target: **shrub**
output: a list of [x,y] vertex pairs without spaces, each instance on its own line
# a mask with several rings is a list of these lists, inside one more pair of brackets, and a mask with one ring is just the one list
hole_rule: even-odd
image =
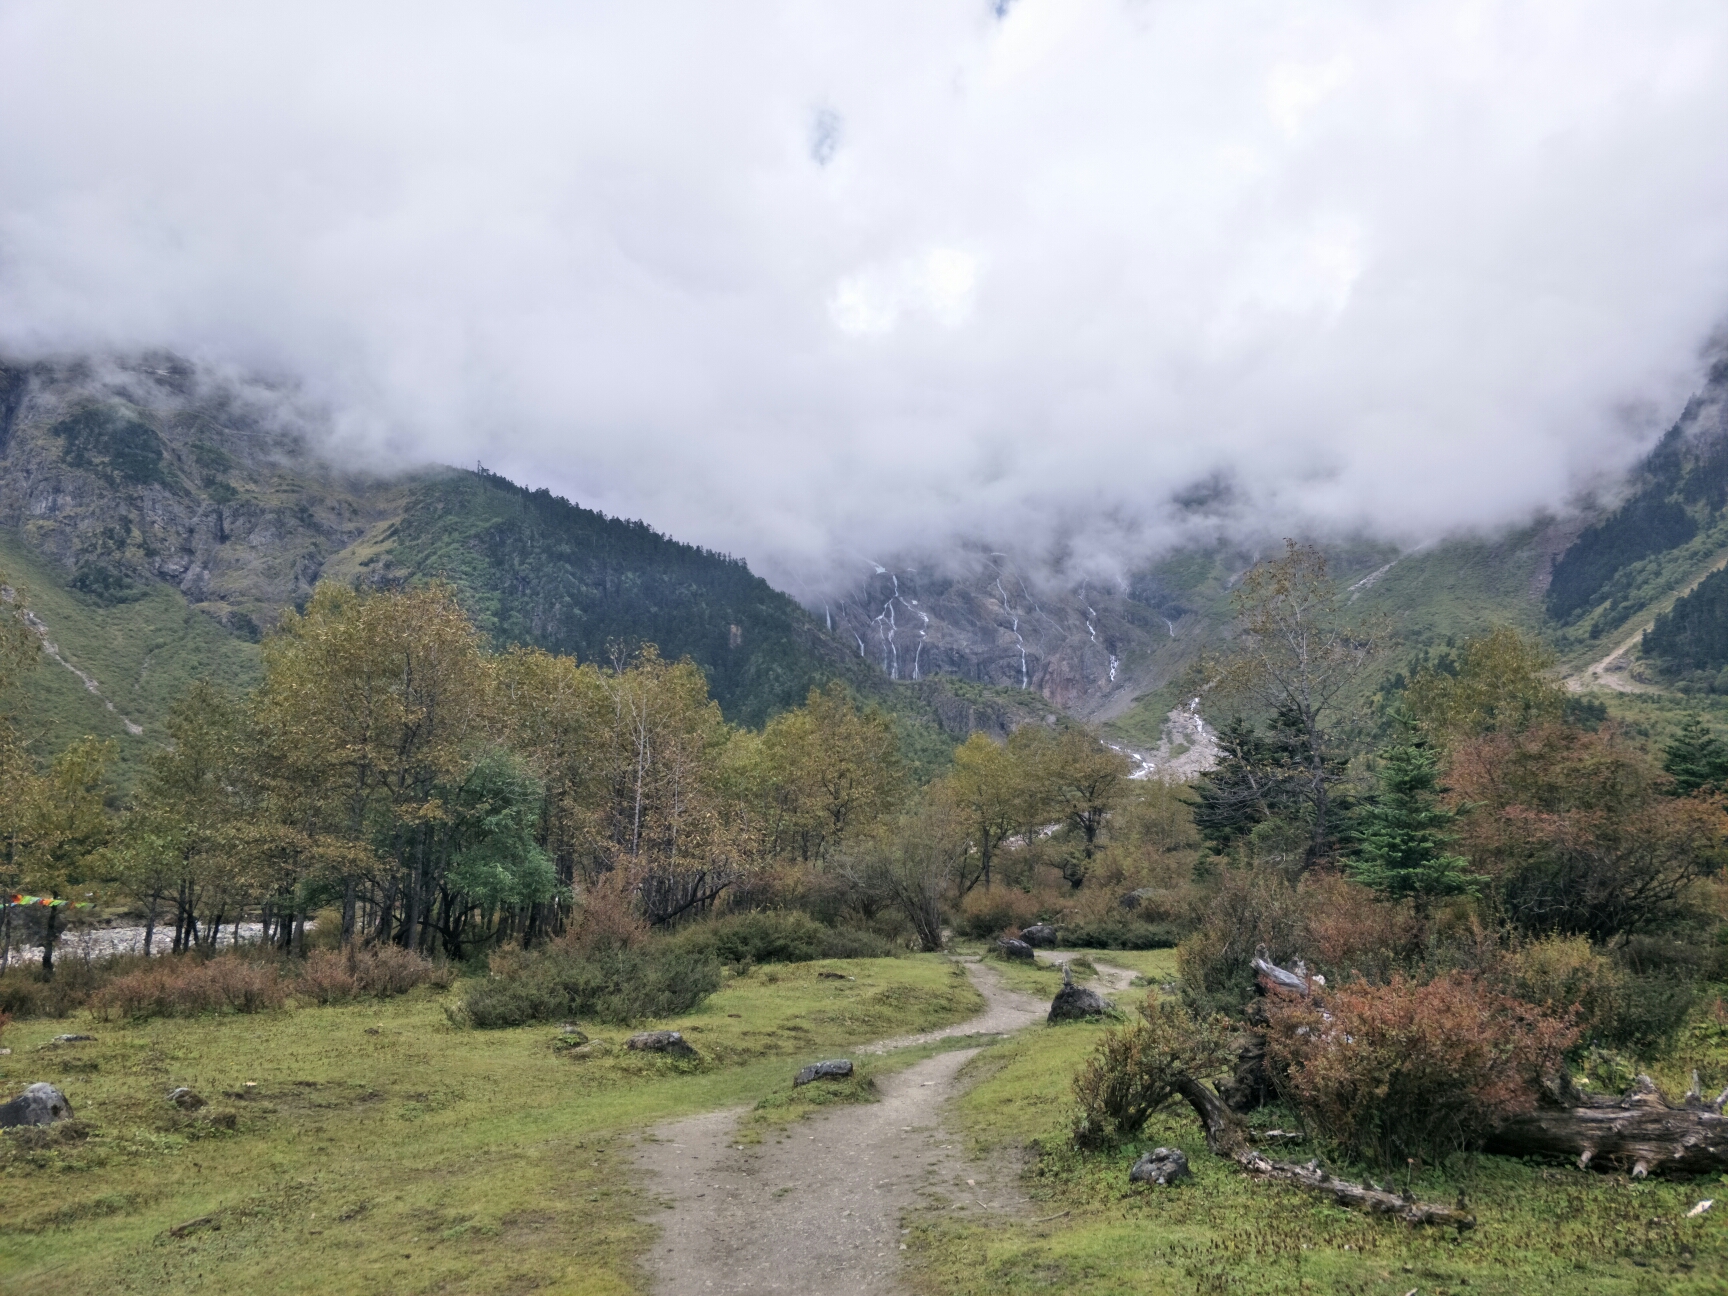
[[90,1008],[99,1018],[145,1018],[161,1016],[191,1016],[206,1012],[252,1013],[282,1005],[289,991],[274,963],[251,959],[230,952],[201,962],[186,958],[158,960],[138,970],[115,978],[90,997]]
[[674,937],[670,943],[693,954],[711,958],[727,965],[804,962],[828,958],[888,957],[894,953],[893,944],[885,938],[864,928],[833,929],[798,911],[773,911],[728,916],[688,928]]
[[680,947],[670,940],[629,948],[616,948],[584,954],[562,946],[493,960],[493,975],[469,988],[460,1004],[449,1010],[453,1019],[482,1029],[517,1026],[536,1021],[588,1020],[612,1024],[630,1024],[647,1018],[666,1017],[690,1010],[720,986],[719,964],[712,957]]
[[1199,1015],[1238,1011],[1255,994],[1255,974],[1250,964],[1257,948],[1266,947],[1272,960],[1282,965],[1307,952],[1307,932],[1299,894],[1278,870],[1225,869],[1204,911],[1198,929],[1178,945],[1178,967],[1183,1000]]
[[1573,1014],[1585,1041],[1597,1047],[1649,1055],[1672,1043],[1699,997],[1691,982],[1663,972],[1640,974],[1626,967],[1621,961],[1595,950],[1584,937],[1553,936],[1514,947],[1502,960],[1497,979],[1509,993],[1557,1014]]
[[1531,1109],[1543,1084],[1557,1076],[1565,1054],[1579,1034],[1567,1021],[1488,987],[1471,974],[1451,973],[1422,985],[1396,974],[1387,985],[1374,987],[1359,979],[1311,999],[1276,993],[1268,1003],[1268,1055],[1285,1074],[1286,1091],[1317,1130],[1350,1157],[1392,1165],[1414,1156],[1437,1161],[1456,1151],[1476,1146],[1507,1116]]
[[1220,1021],[1201,1022],[1173,1003],[1148,997],[1137,1021],[1106,1031],[1073,1082],[1074,1092],[1080,1108],[1073,1127],[1073,1141],[1082,1148],[1102,1149],[1114,1146],[1137,1135],[1149,1117],[1175,1094],[1178,1082],[1185,1077],[1201,1079],[1227,1067],[1230,1054],[1223,1025]]
[[1013,886],[993,886],[989,888],[976,887],[963,898],[953,919],[955,932],[963,936],[978,939],[992,938],[1011,928],[1020,929],[1038,922],[1043,910],[1043,899]]
[[1065,947],[1091,949],[1141,950],[1175,948],[1182,937],[1178,928],[1174,923],[1139,921],[1133,918],[1111,916],[1096,921],[1061,926],[1059,930],[1060,943]]
[[318,948],[308,954],[298,979],[297,991],[323,1004],[345,1001],[355,997],[358,988],[356,977],[345,952]]

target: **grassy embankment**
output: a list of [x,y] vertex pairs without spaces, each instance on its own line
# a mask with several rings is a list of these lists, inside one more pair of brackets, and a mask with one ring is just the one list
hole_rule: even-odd
[[[627,1133],[672,1117],[771,1099],[755,1125],[769,1127],[797,1110],[771,1098],[788,1090],[791,1068],[884,1036],[947,1025],[978,1012],[982,998],[946,959],[923,957],[764,967],[728,982],[696,1012],[656,1025],[681,1029],[703,1056],[697,1065],[621,1051],[627,1030],[598,1028],[586,1057],[561,1047],[553,1026],[487,1032],[452,1028],[443,1011],[446,994],[422,988],[402,1000],[261,1014],[126,1024],[30,1020],[6,1033],[13,1055],[0,1059],[0,1088],[10,1095],[36,1079],[61,1085],[91,1137],[30,1150],[29,1137],[5,1136],[0,1167],[0,1289],[10,1294],[238,1291],[250,1293],[625,1292],[643,1287],[634,1261],[653,1240],[628,1169]],[[205,1112],[183,1115],[164,1101],[167,1090],[185,1084],[211,1100]],[[96,1042],[44,1047],[56,1033],[92,1032]],[[820,977],[840,968],[856,980]]]
[[[1114,1155],[1081,1157],[1069,1151],[1066,1137],[1073,1109],[1070,1083],[1104,1026],[1071,1024],[1026,1032],[968,1064],[973,1084],[955,1106],[956,1123],[979,1153],[1022,1147],[1035,1151],[1025,1185],[1033,1201],[1032,1220],[986,1225],[926,1214],[917,1219],[910,1240],[914,1287],[935,1296],[1059,1291],[1065,1293],[1389,1293],[1546,1293],[1551,1296],[1663,1293],[1728,1293],[1728,1181],[1631,1181],[1626,1178],[1482,1155],[1422,1173],[1413,1186],[1420,1196],[1445,1201],[1464,1191],[1480,1225],[1462,1238],[1436,1230],[1418,1231],[1346,1211],[1285,1187],[1257,1184],[1207,1151],[1197,1122],[1185,1106],[1174,1105],[1155,1115],[1139,1141]],[[1728,1033],[1703,1016],[1653,1073],[1672,1095],[1682,1092],[1695,1065],[1719,1086],[1728,1075]],[[1142,1149],[1160,1145],[1180,1147],[1190,1159],[1194,1180],[1173,1190],[1129,1187],[1127,1170]],[[1097,951],[1096,960],[1131,967],[1156,983],[1174,975],[1174,951]],[[1719,1206],[1697,1218],[1685,1217],[1696,1202],[1711,1196]],[[1020,969],[1013,978],[1050,980],[1050,973]],[[1118,1001],[1132,1006],[1140,992],[1131,990]]]

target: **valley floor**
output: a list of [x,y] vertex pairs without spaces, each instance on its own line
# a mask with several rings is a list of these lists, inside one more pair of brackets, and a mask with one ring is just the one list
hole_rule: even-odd
[[[453,1028],[445,1018],[446,993],[423,988],[397,1001],[132,1025],[30,1020],[8,1031],[0,1090],[49,1079],[72,1098],[79,1125],[0,1140],[0,1289],[9,1293],[323,1293],[847,1291],[1137,1293],[1721,1293],[1728,1268],[1728,1203],[1689,1217],[1699,1199],[1728,1197],[1728,1183],[1646,1181],[1483,1157],[1421,1175],[1415,1188],[1430,1199],[1466,1192],[1480,1227],[1461,1237],[1373,1220],[1248,1178],[1210,1155],[1186,1108],[1159,1113],[1136,1146],[1085,1158],[1067,1150],[1071,1076],[1105,1027],[1031,1025],[998,1042],[972,1034],[1034,1023],[1061,978],[1049,964],[967,970],[941,957],[757,967],[669,1026],[683,1030],[702,1055],[692,1064],[622,1051],[623,1030],[603,1030],[580,1052],[552,1026],[486,1032]],[[1124,1005],[1175,974],[1171,951],[1083,953]],[[1195,1179],[1172,1190],[1128,1185],[1126,1171],[1143,1144],[1182,1147]],[[849,1084],[789,1087],[796,1066],[832,1055],[857,1058],[863,1075]],[[190,1085],[211,1100],[204,1112],[180,1113],[164,1100],[173,1085]],[[1728,1039],[1693,1037],[1711,1067],[1728,1062]],[[870,1053],[869,1041],[920,1035],[896,1052]],[[92,1042],[55,1044],[69,1030],[96,1035]]]

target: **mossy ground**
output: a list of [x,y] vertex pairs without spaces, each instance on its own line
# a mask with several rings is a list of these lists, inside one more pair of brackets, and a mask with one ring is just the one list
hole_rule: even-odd
[[[391,1002],[128,1025],[33,1020],[7,1032],[13,1055],[0,1059],[0,1088],[11,1094],[36,1079],[61,1085],[90,1136],[48,1141],[8,1134],[1,1150],[0,1289],[8,1293],[240,1292],[254,1293],[623,1292],[643,1287],[635,1262],[653,1236],[629,1176],[623,1135],[680,1114],[751,1104],[788,1089],[794,1067],[886,1035],[948,1024],[977,1013],[983,1000],[945,959],[926,957],[762,968],[728,983],[699,1010],[659,1025],[682,1030],[703,1056],[691,1064],[623,1051],[624,1029],[593,1028],[587,1050],[564,1048],[553,1025],[487,1032],[456,1029],[445,1019],[443,993],[424,990]],[[182,1114],[164,1101],[169,1087],[190,1085],[211,1102],[203,1112]],[[76,1029],[97,1035],[95,1043],[43,1047],[55,1034]],[[841,965],[856,981],[820,978]]]
[[[1448,1201],[1463,1191],[1480,1224],[1471,1234],[1412,1229],[1347,1211],[1288,1188],[1256,1183],[1207,1151],[1198,1124],[1184,1105],[1157,1113],[1140,1140],[1109,1155],[1079,1156],[1069,1150],[1070,1080],[1105,1027],[1080,1023],[1031,1030],[971,1062],[972,1084],[955,1104],[956,1124],[980,1155],[1021,1147],[1034,1153],[1025,1186],[1034,1203],[1031,1219],[991,1227],[922,1219],[909,1239],[913,1285],[932,1296],[971,1293],[1302,1293],[1549,1293],[1728,1293],[1728,1175],[1721,1180],[1631,1182],[1624,1178],[1492,1157],[1463,1158],[1443,1171],[1427,1170],[1413,1184],[1419,1196]],[[1174,1190],[1129,1186],[1127,1170],[1142,1149],[1160,1145],[1180,1147],[1189,1157],[1195,1178]],[[1700,1060],[1680,1054],[1722,1048],[1694,1031],[1656,1073],[1671,1089]],[[1169,950],[1124,954],[1100,951],[1096,958],[1131,965],[1158,980],[1174,969]],[[1686,1218],[1695,1203],[1709,1196],[1720,1204],[1700,1217]]]

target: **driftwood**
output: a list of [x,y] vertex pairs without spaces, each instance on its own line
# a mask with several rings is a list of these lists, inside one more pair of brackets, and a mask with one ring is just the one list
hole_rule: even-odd
[[1475,1217],[1468,1212],[1462,1195],[1455,1207],[1418,1201],[1411,1196],[1330,1176],[1316,1160],[1305,1164],[1273,1160],[1248,1144],[1245,1126],[1203,1081],[1185,1077],[1176,1082],[1177,1091],[1193,1107],[1203,1126],[1208,1147],[1214,1154],[1231,1160],[1255,1177],[1331,1196],[1338,1204],[1397,1219],[1413,1225],[1438,1225],[1463,1231],[1475,1227]]
[[1648,1076],[1639,1076],[1625,1095],[1617,1098],[1581,1096],[1569,1085],[1546,1106],[1513,1118],[1498,1128],[1486,1143],[1486,1151],[1515,1156],[1563,1157],[1575,1160],[1580,1168],[1628,1169],[1635,1179],[1656,1172],[1717,1174],[1728,1172],[1728,1116],[1723,1115],[1728,1089],[1711,1100],[1703,1099],[1695,1072],[1692,1087],[1677,1106],[1668,1102]]

